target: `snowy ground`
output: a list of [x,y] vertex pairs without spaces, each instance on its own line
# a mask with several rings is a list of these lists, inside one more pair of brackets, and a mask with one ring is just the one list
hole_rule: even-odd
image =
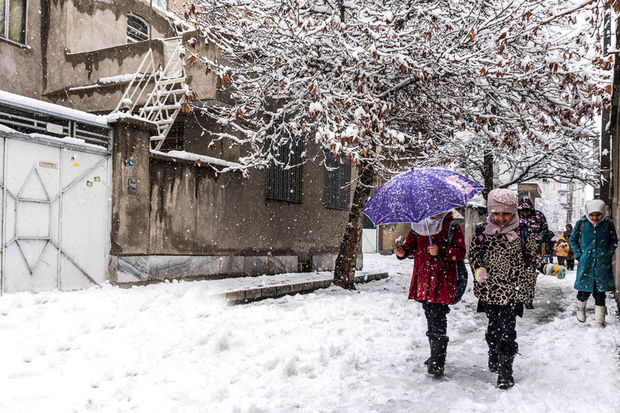
[[520,354],[515,362],[515,387],[507,392],[495,389],[496,376],[486,370],[485,317],[475,313],[475,300],[470,290],[449,315],[449,344],[445,378],[435,380],[425,372],[423,362],[429,354],[421,305],[406,299],[412,260],[397,261],[393,256],[365,255],[365,270],[389,271],[389,279],[357,286],[359,291],[351,292],[334,287],[309,294],[230,307],[210,297],[209,282],[173,283],[126,289],[108,287],[72,293],[11,294],[0,297],[0,412],[352,412],[620,412],[620,387],[618,351],[620,338],[614,302],[608,300],[610,312],[607,329],[593,329],[592,299],[585,325],[574,320],[574,272],[564,280],[539,275],[537,306],[518,321]]

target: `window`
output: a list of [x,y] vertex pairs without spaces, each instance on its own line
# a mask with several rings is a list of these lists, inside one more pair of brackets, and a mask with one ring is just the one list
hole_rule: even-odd
[[149,38],[149,28],[147,23],[142,18],[138,16],[130,13],[127,17],[127,44],[148,40]]
[[299,143],[293,143],[281,147],[279,155],[277,159],[285,165],[299,165],[291,168],[286,169],[274,163],[267,168],[266,172],[265,195],[266,199],[278,200],[296,203],[302,203],[302,177],[301,154],[303,149],[303,145]]
[[328,208],[344,210],[348,210],[349,206],[350,192],[349,187],[351,176],[351,163],[347,160],[341,160],[334,158],[331,154],[327,154],[325,159],[324,180],[323,203]]
[[184,151],[184,141],[183,139],[185,127],[185,122],[177,120],[172,126],[169,132],[160,149],[160,151],[165,152],[176,150],[180,151]]
[[0,37],[6,38],[13,41],[24,44],[26,43],[27,2],[27,0],[0,0]]

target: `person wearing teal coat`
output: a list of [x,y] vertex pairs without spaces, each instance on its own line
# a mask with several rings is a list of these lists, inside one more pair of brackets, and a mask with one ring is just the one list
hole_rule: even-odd
[[613,221],[606,216],[606,206],[603,200],[596,200],[586,201],[585,207],[586,213],[574,226],[570,239],[570,244],[578,261],[576,280],[574,286],[578,290],[576,308],[576,315],[579,322],[586,322],[585,306],[589,296],[593,295],[595,302],[595,326],[604,328],[606,311],[605,300],[605,292],[615,290],[614,279],[612,271],[612,257],[619,241]]

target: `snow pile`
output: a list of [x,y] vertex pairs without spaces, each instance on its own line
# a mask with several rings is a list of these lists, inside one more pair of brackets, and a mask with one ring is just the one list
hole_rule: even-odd
[[334,286],[314,293],[230,307],[214,297],[211,281],[161,284],[125,290],[109,286],[72,293],[11,294],[0,297],[0,389],[0,411],[13,412],[231,412],[494,412],[521,411],[545,413],[575,411],[615,412],[620,404],[620,381],[617,374],[619,325],[611,314],[606,329],[593,329],[592,299],[588,308],[588,321],[582,325],[574,319],[573,271],[563,281],[540,275],[534,309],[518,320],[520,354],[515,362],[515,388],[505,392],[495,388],[496,376],[486,370],[485,317],[475,313],[475,300],[470,290],[448,316],[450,340],[445,378],[437,380],[425,373],[423,362],[428,356],[425,320],[420,304],[406,299],[413,261],[397,261],[393,256],[365,255],[365,271],[390,271],[388,279],[358,286],[358,291],[346,291]]

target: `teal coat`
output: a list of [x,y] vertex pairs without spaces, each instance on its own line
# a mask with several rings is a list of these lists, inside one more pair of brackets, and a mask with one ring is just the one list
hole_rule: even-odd
[[584,216],[580,219],[581,223],[580,237],[578,233],[579,220],[575,225],[570,238],[570,244],[578,261],[577,274],[574,286],[578,291],[593,292],[595,281],[597,291],[602,292],[615,290],[612,269],[612,257],[616,248],[618,243],[618,239],[614,223],[609,219],[605,219],[599,223],[596,227]]

